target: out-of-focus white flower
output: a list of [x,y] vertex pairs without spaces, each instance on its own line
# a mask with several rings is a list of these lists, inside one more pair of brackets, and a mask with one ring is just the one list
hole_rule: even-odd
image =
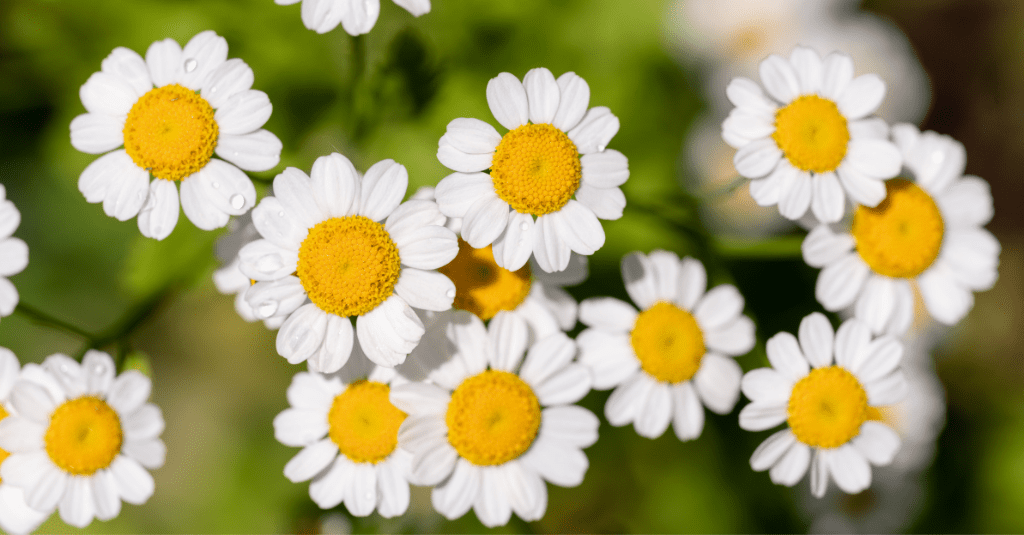
[[[331,31],[341,24],[347,33],[354,36],[368,33],[374,27],[380,12],[380,0],[274,0],[277,5],[289,5],[301,2],[301,18],[304,25],[309,29],[321,34]],[[431,10],[431,0],[394,0],[395,4],[400,6],[417,18]]]

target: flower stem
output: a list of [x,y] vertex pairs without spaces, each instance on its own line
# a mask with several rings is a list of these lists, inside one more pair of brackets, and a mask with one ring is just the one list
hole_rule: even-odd
[[52,316],[34,307],[23,302],[19,302],[14,311],[34,322],[57,330],[61,330],[91,342],[96,336],[76,326]]

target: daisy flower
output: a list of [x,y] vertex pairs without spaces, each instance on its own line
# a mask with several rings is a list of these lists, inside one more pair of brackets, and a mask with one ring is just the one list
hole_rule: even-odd
[[760,77],[769,96],[751,78],[734,78],[727,87],[728,98],[736,107],[722,125],[722,139],[738,150],[733,160],[739,174],[751,180],[750,193],[761,206],[778,205],[780,215],[793,220],[801,218],[809,209],[820,222],[837,222],[843,217],[847,195],[855,202],[874,207],[885,197],[886,191],[882,181],[899,173],[901,162],[900,151],[886,138],[887,127],[883,120],[871,116],[879,107],[885,94],[885,84],[876,74],[867,74],[853,78],[853,63],[849,56],[836,52],[821,59],[813,49],[797,46],[788,60],[773,54],[760,64]]
[[983,227],[993,216],[992,199],[988,184],[976,176],[963,176],[966,158],[963,145],[949,137],[929,131],[922,133],[909,123],[893,126],[893,136],[903,154],[905,175],[884,183],[887,194],[886,200],[875,207],[858,206],[845,232],[835,232],[831,226],[820,225],[809,233],[802,246],[804,260],[813,267],[822,268],[816,283],[816,297],[826,310],[836,311],[852,307],[856,317],[868,324],[874,333],[889,332],[900,336],[907,331],[914,317],[914,290],[919,291],[928,314],[943,324],[952,325],[960,321],[973,306],[973,292],[989,290],[996,281],[1001,246],[995,237]]
[[156,405],[147,402],[151,389],[151,379],[132,369],[115,377],[115,364],[107,353],[88,351],[81,364],[63,354],[50,355],[41,366],[26,364],[9,400],[15,413],[0,422],[0,446],[12,454],[0,467],[4,482],[23,489],[28,507],[48,513],[59,507],[60,517],[68,524],[82,529],[94,519],[109,520],[119,515],[122,501],[138,505],[147,501],[154,491],[154,480],[146,469],[156,469],[164,464],[165,446],[159,436],[165,427],[162,413]]
[[200,229],[210,230],[226,226],[229,216],[244,214],[255,205],[256,191],[245,171],[266,171],[278,165],[282,144],[275,135],[261,128],[271,115],[272,106],[265,92],[251,89],[254,79],[253,70],[241,59],[227,59],[227,41],[210,30],[194,36],[183,49],[172,38],[152,43],[144,58],[128,48],[118,47],[102,62],[102,70],[93,74],[80,90],[81,100],[88,113],[76,117],[70,124],[72,146],[83,152],[102,155],[81,173],[78,186],[89,203],[103,203],[104,213],[123,221],[138,215],[138,225],[142,235],[160,240],[168,236],[178,222],[179,194],[176,182],[181,182],[180,205],[186,216]]
[[[354,36],[368,33],[374,26],[378,18],[380,10],[380,0],[274,0],[277,5],[290,5],[301,2],[301,17],[305,27],[320,34],[326,33],[334,29],[340,24],[348,34]],[[417,18],[431,10],[431,0],[394,0],[395,4],[403,8]]]
[[605,235],[598,218],[613,220],[620,218],[626,201],[620,187],[629,177],[627,157],[606,147],[619,128],[619,120],[605,107],[587,108],[591,91],[585,81],[574,73],[565,73],[556,80],[547,68],[529,70],[522,82],[511,73],[502,73],[489,81],[485,95],[495,119],[510,131],[502,136],[488,122],[464,117],[451,121],[439,142],[438,161],[456,172],[440,180],[435,192],[440,210],[449,217],[462,218],[462,236],[474,249],[493,244],[494,257],[499,266],[514,271],[524,266],[532,253],[541,269],[550,273],[567,269],[571,252],[590,256],[605,243]]
[[590,391],[590,373],[584,366],[573,362],[577,345],[563,333],[552,334],[529,347],[526,327],[502,311],[485,327],[477,317],[466,314],[469,322],[455,332],[457,372],[436,376],[437,384],[409,383],[392,388],[391,401],[409,416],[399,428],[399,445],[412,453],[412,482],[423,485],[436,485],[432,491],[432,504],[447,519],[459,518],[473,508],[483,525],[491,527],[507,524],[513,511],[526,522],[541,519],[548,505],[545,480],[566,488],[581,484],[589,462],[582,450],[597,441],[598,418],[587,410],[573,404]]
[[285,465],[284,476],[296,483],[312,480],[309,489],[310,498],[322,509],[330,509],[344,502],[350,513],[356,516],[367,516],[376,509],[385,519],[400,515],[408,508],[410,497],[408,478],[411,455],[398,447],[398,430],[407,415],[389,402],[390,383],[397,376],[393,369],[373,366],[356,343],[352,349],[353,356],[340,371],[329,376],[310,371],[296,374],[287,392],[290,407],[274,418],[275,437],[284,445],[304,448]]
[[28,263],[28,248],[26,243],[19,238],[11,237],[21,222],[21,214],[11,201],[6,199],[6,188],[0,183],[0,318],[8,316],[13,313],[19,301],[19,293],[15,287],[7,278],[23,271]]
[[756,471],[770,470],[770,479],[777,484],[793,487],[810,468],[811,492],[820,499],[825,493],[830,475],[843,492],[857,494],[871,485],[871,464],[882,466],[892,462],[900,445],[900,437],[892,428],[878,421],[877,408],[901,402],[907,391],[907,384],[902,371],[897,369],[903,354],[903,345],[890,334],[872,340],[869,327],[855,318],[846,320],[835,333],[828,320],[821,313],[812,313],[801,321],[798,338],[784,331],[768,340],[766,347],[771,367],[752,370],[742,378],[742,391],[752,401],[739,414],[740,428],[751,431],[763,431],[786,422],[788,427],[770,436],[753,453],[749,464]]
[[679,440],[691,440],[700,436],[704,425],[704,406],[718,414],[730,413],[738,399],[742,372],[732,357],[750,352],[755,342],[754,322],[742,314],[744,299],[733,285],[719,285],[706,292],[706,273],[702,263],[688,256],[681,260],[673,253],[657,249],[649,255],[633,253],[623,258],[622,273],[627,292],[640,311],[629,304],[614,298],[590,298],[580,304],[580,321],[588,327],[576,338],[580,348],[580,361],[592,370],[595,389],[615,388],[605,407],[605,416],[613,426],[622,426],[632,422],[638,434],[652,439],[661,436],[671,423]]
[[456,293],[452,281],[435,270],[455,258],[459,248],[455,234],[443,226],[445,219],[434,202],[422,200],[401,201],[407,190],[408,176],[405,167],[389,159],[376,163],[362,177],[347,158],[336,153],[316,159],[309,177],[298,169],[288,168],[274,179],[272,196],[265,197],[253,212],[253,222],[262,237],[240,249],[241,271],[256,282],[246,293],[246,299],[260,318],[288,315],[277,335],[277,351],[293,365],[309,359],[314,370],[327,373],[340,369],[349,358],[355,333],[366,355],[376,364],[390,368],[402,363],[424,333],[423,323],[413,309],[440,311],[450,308]]
[[[260,319],[253,308],[245,298],[246,291],[253,285],[254,281],[243,274],[240,268],[241,262],[238,253],[243,246],[261,237],[252,222],[251,213],[247,213],[233,220],[228,224],[229,232],[217,240],[215,247],[215,254],[225,265],[214,272],[212,277],[216,288],[222,294],[235,296],[234,304],[236,311],[242,319],[248,322],[253,322]],[[268,329],[278,329],[287,317],[286,315],[273,315],[262,320]]]
[[[8,533],[26,533],[32,531],[42,523],[49,515],[31,508],[26,504],[23,490],[9,483],[0,476],[0,529]],[[0,437],[3,433],[3,427],[2,422],[16,413],[11,403],[11,392],[20,374],[20,364],[17,358],[9,349],[0,347]],[[11,454],[0,446],[0,464]]]

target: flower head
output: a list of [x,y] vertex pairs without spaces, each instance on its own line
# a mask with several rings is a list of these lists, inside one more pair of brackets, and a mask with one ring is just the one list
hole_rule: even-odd
[[28,263],[28,245],[20,239],[11,236],[19,226],[21,219],[21,214],[11,201],[6,198],[6,188],[0,183],[0,318],[11,315],[19,302],[19,292],[7,278],[19,273],[24,270]]

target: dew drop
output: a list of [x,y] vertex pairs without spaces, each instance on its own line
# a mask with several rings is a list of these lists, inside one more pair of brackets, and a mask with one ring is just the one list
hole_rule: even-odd
[[279,211],[278,214],[279,217],[283,217],[285,216],[285,212],[283,211]]
[[61,364],[60,367],[60,371],[64,373],[67,373],[69,368],[68,367],[66,364]]
[[95,366],[94,365],[93,372],[95,375],[102,375],[106,369],[107,368],[103,365],[99,364]]
[[606,149],[606,145],[598,145],[597,150],[599,151],[597,152],[602,152]]
[[519,224],[520,230],[525,231],[529,230],[529,224],[525,222],[523,222]]
[[271,301],[267,301],[260,305],[257,309],[258,314],[263,318],[269,318],[276,312],[278,308],[278,303]]
[[277,254],[268,254],[262,256],[255,261],[256,269],[263,273],[270,274],[282,268],[283,264]]
[[211,185],[213,189],[217,189],[220,187],[219,182],[214,181]]
[[374,498],[374,494],[372,492],[369,492],[365,493],[365,498],[366,500],[370,500]]
[[237,151],[233,151],[232,155],[236,157],[239,156],[239,152]]
[[242,209],[245,204],[245,198],[240,194],[236,194],[231,196],[230,203],[233,208],[237,210]]
[[449,290],[446,292],[446,296],[449,298],[454,298],[456,294],[455,290]]
[[186,73],[190,73],[194,71],[197,67],[198,63],[194,58],[187,58],[184,63],[184,69]]

